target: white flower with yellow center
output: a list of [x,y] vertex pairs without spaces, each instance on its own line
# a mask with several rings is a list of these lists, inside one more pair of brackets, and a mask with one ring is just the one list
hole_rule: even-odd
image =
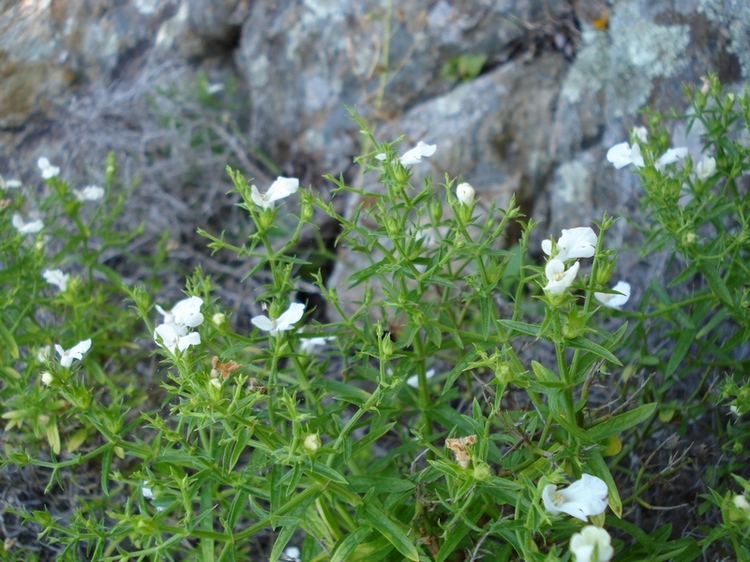
[[545,273],[548,280],[547,284],[543,289],[546,294],[552,296],[562,295],[572,284],[576,276],[580,266],[578,260],[568,269],[565,268],[565,263],[558,259],[554,258],[547,262]]
[[547,511],[553,515],[565,513],[586,522],[586,517],[603,513],[607,506],[608,500],[608,489],[606,483],[598,477],[584,473],[581,478],[569,486],[560,490],[553,484],[546,485],[542,492],[542,500]]
[[285,198],[298,191],[299,185],[299,180],[295,178],[278,177],[269,188],[266,193],[260,193],[258,189],[255,185],[251,185],[251,198],[255,204],[264,209],[272,208],[275,201]]

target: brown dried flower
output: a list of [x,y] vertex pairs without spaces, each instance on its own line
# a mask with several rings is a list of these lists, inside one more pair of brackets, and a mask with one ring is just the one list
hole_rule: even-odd
[[229,376],[229,375],[241,368],[241,365],[231,360],[225,363],[220,362],[218,357],[214,356],[212,359],[212,368],[210,373],[212,378],[217,378],[221,375],[226,380]]
[[458,438],[452,438],[446,439],[445,445],[454,453],[456,462],[463,468],[467,468],[471,459],[465,447],[475,444],[477,440],[475,435],[469,435],[469,436]]

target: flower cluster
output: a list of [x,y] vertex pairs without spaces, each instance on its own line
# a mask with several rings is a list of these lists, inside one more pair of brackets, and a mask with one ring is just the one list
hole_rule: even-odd
[[593,257],[596,251],[597,235],[590,227],[579,227],[571,229],[562,229],[562,235],[553,246],[552,240],[547,239],[542,242],[542,250],[550,257],[545,268],[545,273],[548,281],[543,290],[549,296],[556,296],[561,295],[572,285],[581,264],[577,261],[569,267],[564,263],[569,260]]
[[199,332],[191,332],[189,328],[196,328],[205,320],[200,310],[204,300],[198,297],[190,297],[180,301],[168,312],[156,304],[156,309],[164,318],[164,322],[156,327],[154,333],[154,339],[157,344],[168,349],[174,354],[178,348],[181,352],[189,347],[200,344],[201,340]]
[[0,175],[0,190],[5,191],[12,189],[20,189],[22,186],[22,182],[17,179],[6,180]]
[[73,194],[79,202],[92,201],[100,200],[104,197],[105,191],[102,187],[94,185],[89,185],[80,190],[73,190]]
[[[610,148],[607,153],[606,158],[617,170],[631,164],[637,168],[643,168],[645,163],[639,143],[645,143],[648,139],[648,134],[645,128],[641,127],[636,127],[633,131],[632,136],[634,140],[632,146],[627,142],[623,142],[615,145]],[[679,147],[677,148],[670,148],[654,162],[654,166],[662,173],[668,165],[678,162],[687,156],[689,150],[685,147]]]
[[39,232],[44,228],[44,224],[42,220],[38,219],[32,221],[26,222],[19,213],[14,213],[12,217],[12,225],[22,234],[35,234]]
[[49,159],[45,157],[38,158],[37,164],[40,169],[42,173],[42,178],[46,180],[58,176],[60,172],[60,168],[56,166],[51,165]]

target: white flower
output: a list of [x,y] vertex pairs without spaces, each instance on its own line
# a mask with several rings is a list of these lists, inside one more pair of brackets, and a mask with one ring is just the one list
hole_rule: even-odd
[[64,350],[59,344],[55,344],[55,348],[60,357],[60,365],[66,368],[69,368],[74,360],[81,360],[83,356],[91,347],[91,338],[80,342],[68,350]]
[[206,92],[211,95],[216,94],[222,92],[225,88],[224,84],[220,83],[211,83],[206,87]]
[[[157,498],[154,493],[152,488],[149,486],[147,480],[142,480],[141,492],[142,496],[153,503],[153,500]],[[155,505],[157,511],[163,511],[166,507],[162,505]]]
[[18,189],[22,186],[22,182],[18,179],[6,180],[0,175],[0,188],[4,191],[10,189]]
[[584,473],[581,478],[566,488],[560,490],[553,484],[546,485],[542,492],[542,497],[546,510],[554,516],[562,512],[577,518],[585,522],[587,517],[603,513],[607,506],[607,499],[608,491],[606,483],[598,477]]
[[624,281],[618,281],[612,290],[619,294],[596,292],[594,293],[594,297],[602,304],[607,307],[619,310],[622,306],[628,302],[631,292],[631,288],[630,284]]
[[570,548],[575,557],[575,562],[608,562],[614,556],[614,551],[611,545],[611,538],[607,531],[591,525],[586,525],[580,532],[573,535],[570,542]]
[[336,339],[335,336],[329,336],[327,337],[320,337],[304,338],[300,338],[299,342],[300,344],[300,352],[305,354],[309,354],[313,353],[316,347],[326,345],[328,342]]
[[301,552],[299,548],[295,546],[287,546],[284,551],[282,560],[289,562],[299,562],[301,554]]
[[[419,378],[417,374],[416,374],[409,377],[406,382],[408,385],[414,388],[418,388],[419,384]],[[425,378],[428,380],[432,378],[435,374],[435,369],[430,369],[425,372]]]
[[46,281],[50,284],[57,285],[61,292],[63,292],[66,290],[69,279],[69,275],[64,273],[59,269],[54,269],[52,270],[45,270],[42,274]]
[[203,301],[200,297],[194,296],[179,301],[168,313],[158,305],[154,306],[157,310],[164,318],[164,324],[173,324],[180,332],[183,328],[181,335],[185,336],[188,328],[194,328],[202,324],[204,317],[200,311]]
[[739,509],[745,511],[750,510],[750,504],[744,494],[739,494],[734,496],[733,500],[733,504]]
[[410,166],[421,162],[421,157],[431,157],[436,151],[437,145],[429,145],[420,140],[417,145],[417,146],[400,156],[399,160],[403,166]]
[[50,179],[59,175],[60,171],[59,167],[51,165],[49,160],[45,156],[38,159],[37,165],[42,172],[43,179]]
[[[590,258],[594,256],[597,242],[597,234],[589,227],[578,227],[571,229],[562,229],[562,235],[558,240],[556,244],[557,253],[553,256],[561,261],[565,261],[569,259]],[[542,240],[542,249],[548,256],[552,255],[552,245],[550,239]]]
[[553,258],[547,262],[545,271],[548,281],[547,285],[543,289],[546,294],[554,296],[563,294],[572,284],[576,276],[579,269],[579,263],[577,260],[567,271],[564,264],[560,259]]
[[12,219],[12,223],[15,228],[22,234],[34,234],[40,232],[44,227],[44,223],[39,219],[26,223],[23,219],[19,213],[14,213]]
[[51,352],[51,345],[44,345],[39,348],[36,353],[36,360],[40,363],[44,363],[49,359]]
[[41,382],[46,386],[48,386],[54,382],[55,378],[50,372],[43,372],[41,376]]
[[632,131],[632,135],[640,141],[644,143],[648,142],[648,131],[646,127],[640,126],[635,126]]
[[169,323],[165,323],[155,327],[154,339],[157,344],[168,349],[173,353],[176,353],[176,349],[183,351],[191,346],[199,345],[201,343],[200,334],[197,332],[188,332],[186,328]]
[[73,193],[77,199],[81,202],[88,201],[93,201],[102,199],[105,193],[104,188],[94,185],[90,185],[85,187],[81,190],[73,190]]
[[462,183],[457,186],[456,190],[456,194],[458,199],[462,204],[466,206],[470,206],[473,204],[475,196],[475,191],[473,187],[468,183]]
[[299,180],[295,178],[278,177],[276,179],[265,194],[261,194],[255,185],[251,185],[251,199],[259,206],[264,209],[272,208],[275,201],[285,198],[297,191],[299,186]]
[[613,146],[608,151],[606,157],[609,162],[613,164],[616,169],[620,169],[630,164],[632,164],[639,168],[645,165],[641,152],[640,146],[636,143],[631,147],[629,143],[625,142]]
[[261,330],[269,331],[271,336],[275,336],[278,332],[292,329],[295,323],[301,319],[304,313],[305,305],[300,303],[292,303],[287,311],[277,318],[273,320],[263,315],[256,316],[251,319],[251,323]]
[[715,173],[716,169],[716,161],[712,156],[708,155],[704,155],[702,159],[696,166],[695,170],[696,174],[699,179],[704,181],[710,177]]
[[309,452],[314,453],[322,446],[322,442],[318,434],[314,433],[310,433],[305,436],[303,443],[304,446]]
[[655,166],[659,171],[663,171],[667,165],[677,162],[685,157],[688,153],[688,149],[684,147],[678,148],[670,148],[656,161]]

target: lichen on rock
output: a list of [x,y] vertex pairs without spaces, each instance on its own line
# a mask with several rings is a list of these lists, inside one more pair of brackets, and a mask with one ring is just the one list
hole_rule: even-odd
[[750,41],[750,4],[745,0],[701,0],[700,7],[704,12],[709,20],[728,30],[731,38],[731,43],[728,50],[736,56],[740,63],[743,77],[750,78]]
[[636,0],[620,4],[614,12],[607,33],[592,28],[584,30],[582,37],[583,46],[564,83],[561,93],[572,102],[578,101],[583,90],[599,91],[606,88],[615,116],[634,114],[647,100],[653,87],[653,79],[670,76],[687,62],[681,56],[690,42],[689,26],[683,25],[660,25],[643,17],[642,2]]

